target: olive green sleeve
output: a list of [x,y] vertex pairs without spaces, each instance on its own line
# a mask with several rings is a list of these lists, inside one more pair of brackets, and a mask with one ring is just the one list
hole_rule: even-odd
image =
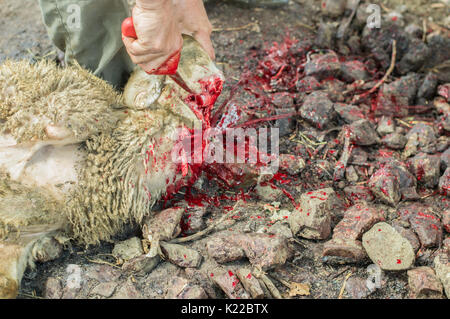
[[65,52],[65,57],[67,64],[74,60],[84,67],[91,70],[94,74],[105,79],[116,86],[121,86],[129,73],[133,70],[134,66],[127,54],[121,39],[121,22],[131,14],[126,0],[38,0],[49,35],[56,47]]

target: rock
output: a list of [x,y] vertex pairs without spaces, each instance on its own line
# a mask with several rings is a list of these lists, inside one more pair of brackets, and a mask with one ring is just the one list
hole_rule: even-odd
[[283,193],[281,189],[265,184],[263,187],[260,183],[255,187],[255,191],[258,197],[259,198],[264,201],[270,202],[277,201],[283,196]]
[[264,298],[264,292],[257,278],[253,276],[250,270],[246,268],[239,268],[236,272],[237,277],[238,277],[246,291],[250,294],[253,299],[260,299]]
[[112,296],[116,289],[118,285],[116,282],[108,282],[104,283],[101,283],[94,287],[90,293],[95,295],[99,295],[103,297],[108,298]]
[[168,241],[178,236],[181,232],[180,222],[185,210],[180,207],[166,209],[160,212],[155,215],[151,216],[144,221],[143,234],[143,238],[152,240],[157,237],[159,240]]
[[164,299],[208,299],[208,295],[206,293],[203,288],[197,285],[194,285],[184,278],[176,276],[172,279],[170,283],[168,291]]
[[392,225],[392,226],[400,235],[408,240],[413,248],[413,249],[415,253],[419,250],[420,246],[420,242],[417,236],[414,232],[414,231],[409,228],[405,228],[400,222],[396,222],[394,221]]
[[369,75],[366,68],[365,64],[357,60],[352,60],[354,61],[347,61],[342,63],[341,66],[341,74],[340,74],[343,80],[350,83],[357,81],[366,81],[369,79]]
[[315,54],[311,55],[310,61],[306,63],[304,69],[306,76],[312,76],[319,80],[323,80],[329,78],[335,78],[339,75],[341,67],[339,60],[339,58],[335,52],[331,51],[329,53],[323,54]]
[[385,220],[384,211],[371,207],[364,203],[358,203],[347,210],[344,214],[343,218],[336,226],[333,231],[333,238],[338,238],[356,240],[360,240],[364,232],[371,228],[375,223],[380,222]]
[[404,148],[407,142],[407,140],[405,136],[401,134],[395,133],[391,133],[384,136],[381,141],[386,147],[397,150],[400,150]]
[[380,143],[380,139],[373,127],[371,123],[366,119],[361,119],[349,125],[350,130],[351,134],[351,141],[357,145],[366,146]]
[[143,299],[141,292],[137,289],[133,283],[128,281],[120,287],[119,288],[116,292],[112,299]]
[[405,188],[401,188],[401,198],[406,201],[409,200],[419,200],[420,198],[415,187],[409,187]]
[[444,228],[446,232],[450,233],[450,210],[446,209],[448,210],[443,211],[442,214],[442,221]]
[[265,271],[272,268],[283,265],[291,254],[286,237],[273,234],[251,233],[235,237],[237,245],[243,249],[252,266],[256,267]]
[[445,293],[448,299],[449,297],[450,299],[450,264],[448,252],[444,252],[437,255],[434,260],[434,269],[437,276],[441,282],[444,288]]
[[289,154],[280,154],[279,157],[279,163],[280,169],[290,174],[291,175],[298,175],[305,167],[305,162],[302,157],[297,156]]
[[294,106],[294,100],[291,94],[284,92],[278,92],[271,95],[271,102],[275,107],[280,108],[293,108]]
[[442,298],[443,288],[442,284],[437,277],[434,271],[431,267],[419,267],[407,271],[408,277],[408,281],[410,292],[409,298],[429,299]]
[[338,17],[342,15],[345,11],[347,0],[322,0],[321,3],[321,9],[323,14],[327,16],[334,17]]
[[400,187],[401,189],[408,188],[415,188],[417,183],[416,184],[416,179],[410,172],[407,167],[407,165],[400,161],[393,158],[390,158],[384,165],[384,167],[388,169],[398,178]]
[[42,263],[57,259],[61,256],[63,250],[63,246],[57,241],[52,237],[45,237],[36,243],[35,243],[33,247],[32,254],[37,262],[42,262]]
[[328,22],[320,21],[319,27],[317,31],[317,34],[315,40],[315,46],[319,48],[326,49],[331,49],[335,47],[336,33],[337,33],[338,23],[334,22]]
[[145,253],[143,249],[141,240],[137,237],[134,237],[127,240],[120,242],[116,243],[112,252],[112,254],[116,257],[126,261],[135,257],[137,257]]
[[369,181],[368,186],[372,193],[378,198],[382,201],[390,205],[395,206],[399,202],[401,197],[400,192],[400,184],[398,176],[389,169],[387,167],[383,167],[376,171],[371,177]]
[[420,87],[419,88],[417,96],[419,98],[429,99],[433,98],[436,92],[436,90],[438,82],[438,77],[434,74],[430,72],[425,77]]
[[330,100],[325,92],[315,91],[306,97],[300,109],[300,113],[301,117],[310,122],[318,128],[321,129],[325,128],[335,116],[335,113],[333,109],[333,104]]
[[349,181],[350,183],[354,182],[357,182],[359,180],[359,176],[356,171],[354,167],[354,166],[351,165],[346,168],[346,170],[345,174],[347,181]]
[[212,279],[224,292],[230,299],[250,299],[250,295],[246,291],[237,277],[231,270],[229,270],[218,274],[214,274]]
[[438,94],[444,98],[445,98],[447,102],[450,102],[450,83],[445,83],[447,84],[443,84],[438,87]]
[[[335,262],[339,264],[351,263],[355,263],[364,260],[367,256],[365,251],[362,246],[361,242],[356,240],[350,240],[337,237],[339,238],[333,238],[329,241],[324,244],[323,249],[323,254],[325,261]],[[329,258],[333,258],[330,261]]]
[[[274,127],[278,127],[279,129],[279,136],[282,137],[288,135],[292,133],[296,126],[296,123],[295,116],[290,116],[292,117],[287,117],[280,119],[275,120],[275,122]],[[278,108],[276,109],[275,110],[275,114],[278,115],[287,114],[296,112],[296,108]]]
[[182,245],[165,243],[166,242],[161,242],[161,248],[163,253],[167,259],[167,260],[176,265],[180,267],[187,268],[187,267],[192,268],[198,268],[200,265],[202,260],[202,256],[195,250]]
[[349,186],[344,188],[344,192],[347,199],[353,204],[360,201],[365,201],[369,202],[374,200],[375,198],[369,189],[370,188],[360,185],[357,185],[353,186]]
[[245,252],[241,247],[236,245],[234,241],[231,237],[236,236],[236,233],[228,232],[224,232],[221,234],[210,237],[206,244],[206,248],[209,256],[213,258],[219,263],[226,263],[231,261],[238,260],[245,257]]
[[402,207],[398,210],[398,214],[401,220],[409,222],[412,228],[417,235],[423,247],[435,247],[441,242],[443,234],[441,221],[434,212],[434,209],[430,206],[424,204],[414,203]]
[[419,87],[420,79],[417,74],[410,74],[402,77],[389,84],[383,84],[379,91],[375,113],[377,115],[393,115],[401,117],[408,115],[408,106],[413,105],[416,94]]
[[420,39],[413,38],[410,41],[409,47],[406,53],[396,65],[397,71],[401,74],[406,74],[409,72],[416,71],[422,67],[424,63],[429,57],[432,52],[428,46]]
[[57,278],[53,277],[49,277],[46,282],[45,287],[44,298],[49,299],[61,299],[63,294],[63,290],[61,281]]
[[298,81],[296,85],[297,87],[298,92],[306,92],[308,93],[321,89],[321,85],[314,76],[306,76]]
[[411,173],[415,175],[419,183],[425,186],[430,188],[434,188],[439,183],[440,167],[440,158],[423,153],[419,153],[412,158],[408,160],[407,164]]
[[152,257],[146,255],[142,255],[131,259],[125,262],[122,266],[122,270],[127,273],[136,275],[143,276],[149,273],[159,264],[160,260],[159,254]]
[[334,105],[334,109],[339,116],[347,123],[352,123],[359,120],[364,119],[365,117],[363,113],[359,107],[355,105],[351,105],[342,103],[335,103]]
[[445,152],[441,154],[440,161],[441,159],[441,165],[444,169],[444,170],[449,167],[450,167],[450,148],[448,148]]
[[218,263],[225,263],[247,257],[253,266],[266,270],[284,264],[290,255],[290,251],[287,244],[287,238],[283,236],[273,234],[251,233],[245,233],[225,231],[211,238],[206,244],[208,255],[215,259]]
[[403,153],[403,157],[406,158],[416,154],[421,151],[423,152],[432,153],[434,152],[434,143],[436,142],[436,138],[434,130],[432,126],[423,123],[419,123],[412,127],[406,136],[407,140],[408,140]]
[[388,135],[386,134],[394,133],[396,128],[394,120],[390,117],[386,116],[382,116],[379,122],[378,121],[377,131],[381,136]]
[[206,227],[205,221],[203,217],[207,212],[207,206],[191,206],[187,205],[181,222],[181,227],[184,234],[189,235],[196,233],[202,230]]
[[450,196],[450,167],[448,168],[447,168],[442,176],[439,180],[439,189],[441,193],[447,196]]
[[348,295],[351,299],[362,299],[368,296],[370,293],[369,289],[367,288],[366,281],[365,279],[359,277],[355,277],[352,276],[347,280],[346,284],[345,289]]
[[312,191],[302,194],[300,198],[300,204],[291,215],[289,219],[289,223],[293,234],[310,239],[326,239],[329,237],[331,230],[331,216],[334,212],[335,207],[338,200],[336,194],[332,188],[319,189],[321,190]]
[[322,80],[321,84],[322,86],[322,90],[327,93],[328,97],[331,101],[335,103],[338,102],[344,102],[345,100],[343,93],[346,89],[346,84],[343,82],[335,78],[328,78],[323,80]]
[[121,276],[121,272],[111,266],[107,265],[93,265],[88,268],[86,275],[87,277],[98,281],[99,282],[105,282],[116,281]]
[[288,239],[293,237],[293,235],[289,225],[286,224],[281,222],[278,222],[273,225],[272,226],[268,231],[269,234],[273,234],[278,235],[282,237],[288,238]]
[[417,24],[412,23],[405,27],[405,32],[412,36],[416,38],[421,39],[423,35],[423,27],[418,26]]
[[409,269],[414,264],[415,258],[415,254],[413,248],[407,239],[403,237],[393,228],[388,224],[384,222],[376,224],[367,232],[362,236],[362,244],[370,259],[382,269],[385,270],[402,270]]

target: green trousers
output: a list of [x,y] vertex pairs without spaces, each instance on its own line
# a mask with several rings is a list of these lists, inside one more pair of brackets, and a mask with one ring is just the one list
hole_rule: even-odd
[[76,60],[82,66],[90,70],[96,75],[106,80],[116,87],[122,87],[135,66],[127,54],[121,38],[121,22],[130,15],[130,9],[126,0],[39,0],[44,21],[49,35],[55,46],[64,52],[66,63]]

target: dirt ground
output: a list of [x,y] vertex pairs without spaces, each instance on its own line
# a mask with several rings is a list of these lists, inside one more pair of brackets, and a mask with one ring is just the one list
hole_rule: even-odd
[[[264,44],[279,41],[289,32],[290,36],[301,41],[315,36],[315,31],[322,17],[320,13],[320,0],[294,0],[284,7],[275,9],[259,8],[248,9],[228,1],[212,0],[206,3],[207,11],[214,28],[212,38],[216,51],[216,63],[225,73],[227,80],[222,99],[241,74],[245,59],[250,49],[261,48]],[[55,58],[56,52],[48,38],[40,16],[37,1],[21,0],[3,0],[0,9],[0,58],[0,62],[6,58],[19,59]],[[294,244],[296,251],[294,258],[285,265],[272,273],[273,278],[281,278],[285,281],[304,282],[311,284],[310,295],[295,298],[337,298],[340,294],[344,281],[349,274],[354,277],[367,278],[367,265],[331,265],[323,262],[322,252],[323,242],[300,239]],[[71,247],[65,250],[62,256],[57,260],[43,264],[37,264],[35,269],[30,269],[25,273],[19,298],[43,298],[45,283],[50,276],[64,280],[68,277],[68,265],[79,265],[84,273],[89,273],[103,261],[110,270],[116,271],[115,259],[110,256],[114,244],[105,243],[100,246],[86,250],[82,247]],[[405,24],[413,22],[422,27],[425,21],[448,27],[448,1],[405,0],[382,1],[384,14],[403,5],[407,7],[404,16]],[[151,273],[142,277],[127,277],[122,275],[118,281],[134,284],[145,298],[164,298],[172,277],[184,271],[168,262],[163,262]],[[383,286],[367,298],[395,299],[408,297],[408,282],[406,272],[386,272]],[[77,298],[99,298],[88,293],[97,282],[87,276]],[[207,238],[193,242],[190,247],[198,249],[202,255],[206,255],[205,246]],[[133,235],[140,235],[137,230],[131,229],[116,240],[128,238]],[[209,219],[213,220],[221,213],[219,208],[212,206]],[[243,228],[249,221],[241,220],[232,225],[234,230]],[[274,281],[280,292],[285,293],[289,289],[280,281]],[[222,192],[212,182],[207,185],[211,194]],[[282,202],[282,207],[289,210],[293,206],[286,197]],[[224,294],[216,289],[217,297],[224,298]],[[289,142],[281,146],[289,152]],[[256,200],[252,197],[248,204],[256,204]],[[428,199],[442,205],[437,199]],[[224,206],[234,204],[223,201]],[[343,298],[349,297],[345,291]]]

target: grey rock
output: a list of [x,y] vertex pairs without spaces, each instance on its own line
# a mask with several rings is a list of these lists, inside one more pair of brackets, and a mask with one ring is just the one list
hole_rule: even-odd
[[330,122],[335,117],[335,113],[333,108],[333,104],[330,100],[325,92],[315,91],[306,97],[300,109],[300,116],[320,129],[324,129]]
[[118,285],[116,282],[108,282],[104,283],[101,283],[92,289],[91,294],[98,295],[107,298],[111,297],[114,293]]
[[125,261],[141,255],[145,253],[143,249],[141,240],[137,237],[134,237],[127,240],[120,242],[116,243],[112,252],[112,254],[118,258],[120,258]]
[[400,235],[397,231],[388,224],[384,222],[376,224],[367,232],[362,236],[362,244],[372,262],[376,264],[383,270],[403,270],[411,268],[415,261],[415,254],[413,248],[408,240]]
[[161,242],[161,248],[163,253],[167,259],[167,260],[176,265],[180,267],[187,268],[187,267],[192,268],[198,268],[200,265],[202,260],[202,256],[195,250],[182,245],[165,243],[166,242]]

